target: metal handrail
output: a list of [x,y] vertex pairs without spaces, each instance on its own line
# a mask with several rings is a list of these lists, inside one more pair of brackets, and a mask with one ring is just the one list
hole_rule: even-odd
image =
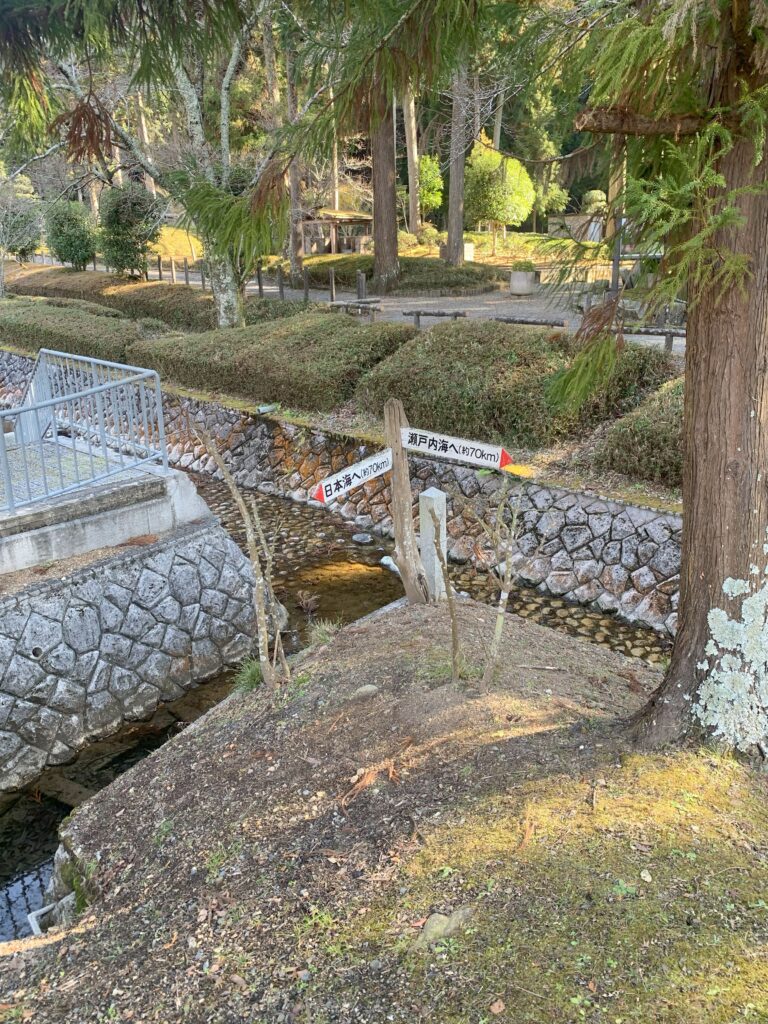
[[[5,491],[0,493],[0,512],[14,513],[18,507],[49,499],[158,460],[166,471],[168,466],[159,377],[154,370],[41,348],[20,405],[0,411],[0,480]],[[6,435],[13,435],[12,443],[7,442]]]

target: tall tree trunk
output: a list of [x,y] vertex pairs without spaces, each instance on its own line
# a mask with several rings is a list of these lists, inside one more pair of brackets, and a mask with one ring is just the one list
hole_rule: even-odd
[[217,324],[218,328],[239,327],[244,325],[243,298],[231,260],[224,256],[211,254],[207,259],[210,271],[211,289],[213,294],[216,313]]
[[409,230],[415,234],[421,230],[421,217],[419,193],[419,162],[415,103],[413,94],[410,89],[404,93],[403,102],[403,113],[405,129],[408,171],[409,215]]
[[[289,244],[290,270],[294,287],[298,287],[298,278],[302,271],[304,251],[302,215],[300,189],[300,171],[297,155],[292,160],[289,167],[290,231]],[[285,52],[286,74],[286,98],[288,121],[293,123],[297,116],[297,97],[293,54],[287,48]]]
[[373,215],[374,263],[373,284],[376,291],[383,294],[398,280],[400,272],[397,243],[398,224],[397,219],[396,168],[393,132],[393,113],[391,105],[386,101],[386,108],[379,118],[372,117],[370,133],[371,143],[374,206]]
[[6,285],[5,262],[8,257],[7,249],[0,249],[0,299],[6,299]]
[[473,91],[472,95],[473,101],[473,138],[476,139],[480,136],[482,126],[481,111],[481,102],[479,72],[475,72],[473,76]]
[[466,80],[466,72],[463,68],[456,72],[453,78],[450,153],[448,218],[447,229],[447,262],[454,266],[461,266],[464,262],[463,232],[464,228],[464,171],[466,151],[466,101],[467,97]]
[[501,143],[501,138],[503,111],[505,100],[506,89],[502,85],[497,102],[494,119],[493,144],[494,149],[499,150]]
[[[135,96],[137,121],[137,136],[143,152],[151,159],[148,131],[147,131],[145,110],[142,96],[139,91]],[[156,195],[156,186],[153,177],[145,171],[143,172],[144,187],[154,196]]]
[[[768,311],[768,195],[762,187],[756,194],[743,193],[737,201],[743,218],[718,229],[708,243],[715,251],[739,253],[750,258],[750,276],[745,288],[733,284],[722,295],[714,285],[700,291],[687,323],[685,383],[682,564],[678,629],[671,663],[663,683],[635,723],[639,739],[656,744],[673,742],[701,729],[695,710],[708,656],[705,649],[710,638],[709,613],[714,608],[722,609],[734,620],[742,619],[742,596],[728,596],[722,591],[725,580],[748,581],[754,590],[764,584],[766,530],[768,526]],[[718,163],[729,190],[744,189],[766,180],[768,149],[755,169],[753,142],[741,139]],[[670,561],[677,551],[668,540],[655,557]],[[757,686],[766,680],[752,677]]]
[[280,91],[277,72],[276,51],[272,18],[270,10],[266,8],[262,16],[262,47],[269,108],[269,123],[272,128],[279,127],[282,120],[280,112]]
[[608,240],[615,239],[618,232],[618,222],[621,215],[619,207],[626,185],[626,141],[624,136],[616,134],[611,141],[611,150],[607,199],[609,207],[608,219],[606,225],[606,236]]
[[98,221],[99,215],[99,190],[96,178],[94,177],[92,172],[88,182],[88,193],[90,210],[94,220]]
[[[337,130],[334,117],[331,162],[331,186],[332,208],[335,212],[339,210],[339,147]],[[333,90],[329,88],[329,95],[331,103],[333,104]]]

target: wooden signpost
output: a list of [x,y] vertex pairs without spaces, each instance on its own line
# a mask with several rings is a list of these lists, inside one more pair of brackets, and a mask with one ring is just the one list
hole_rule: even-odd
[[524,477],[532,477],[534,473],[532,467],[515,463],[507,451],[501,446],[454,437],[449,435],[403,427],[401,431],[401,442],[406,449],[429,456],[442,457],[485,468],[500,470]]
[[[478,467],[503,471],[523,477],[533,477],[533,467],[514,463],[509,453],[501,446],[413,428],[409,426],[400,400],[390,399],[385,404],[384,414],[387,448],[322,480],[311,495],[315,500],[327,504],[391,470],[391,507],[395,544],[394,556],[409,602],[420,603],[440,599],[445,589],[436,575],[437,567],[430,549],[422,562],[413,521],[413,504],[407,450],[427,456],[451,460]],[[441,507],[441,547],[445,545],[444,531],[445,503],[444,498]],[[425,562],[431,569],[431,574],[425,573]],[[432,538],[434,531],[424,530]]]
[[325,504],[342,496],[352,489],[361,486],[368,481],[377,478],[393,468],[392,450],[388,448],[360,462],[350,466],[339,472],[323,479],[318,485],[312,496],[316,500]]

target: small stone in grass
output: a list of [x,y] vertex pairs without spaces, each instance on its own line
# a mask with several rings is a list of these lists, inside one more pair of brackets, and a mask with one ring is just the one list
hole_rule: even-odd
[[647,869],[643,869],[640,873],[640,878],[644,881],[648,883],[652,882],[652,875]]
[[413,945],[415,950],[426,950],[443,939],[447,938],[466,927],[476,912],[474,907],[468,905],[458,909],[449,915],[434,913],[428,917],[420,934]]

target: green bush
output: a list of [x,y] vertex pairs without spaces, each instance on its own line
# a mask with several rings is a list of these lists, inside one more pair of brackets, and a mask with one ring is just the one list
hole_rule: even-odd
[[51,206],[46,215],[46,235],[48,246],[58,259],[73,266],[77,270],[84,270],[86,266],[95,256],[97,236],[95,226],[90,214],[82,204],[77,202],[59,202]]
[[647,397],[676,374],[677,364],[670,354],[655,346],[627,344],[620,351],[612,373],[595,391],[580,411],[579,422],[584,426],[590,426],[606,420],[621,417],[635,408]]
[[519,446],[539,447],[551,442],[559,424],[547,406],[545,382],[565,365],[565,358],[550,330],[503,324],[486,320],[477,319],[440,324],[412,339],[374,369],[363,380],[356,395],[362,407],[380,417],[387,398],[400,397],[412,425],[480,439],[504,439]]
[[[422,294],[426,292],[439,295],[466,294],[475,294],[495,289],[503,277],[498,270],[489,266],[469,262],[460,267],[453,267],[436,258],[412,256],[400,256],[401,278],[390,294]],[[373,270],[373,256],[357,254],[351,255],[315,255],[305,260],[311,283],[319,287],[328,287],[328,271],[333,266],[337,288],[355,289],[357,270],[363,271],[370,281]]]
[[101,235],[101,250],[107,264],[118,273],[129,271],[141,271],[146,265],[151,245],[160,237],[160,202],[144,187],[132,183],[125,187],[113,187],[102,191],[100,203]]
[[[54,268],[30,267],[20,268],[14,263],[8,263],[6,271],[9,290],[20,295],[40,295],[53,298],[76,299],[102,305],[133,318],[151,317],[179,330],[206,331],[216,328],[213,296],[198,289],[156,281],[127,281],[113,275],[96,272],[76,272]],[[298,315],[306,310],[304,304],[249,296],[245,304],[246,323],[254,323]]]
[[512,271],[521,272],[535,272],[536,267],[532,260],[520,259],[513,262],[511,266]]
[[417,235],[406,231],[400,230],[398,233],[398,250],[403,251],[416,247],[419,243]]
[[594,464],[597,469],[608,470],[666,485],[680,487],[682,480],[683,446],[683,378],[680,377],[663,385],[634,410],[611,426],[595,451]]
[[68,303],[57,299],[13,297],[0,302],[0,341],[35,353],[42,347],[118,362],[125,362],[127,345],[158,332],[145,322],[136,322],[100,309],[96,313],[88,309],[86,303]]
[[417,240],[420,245],[432,247],[437,247],[439,238],[439,232],[433,225],[425,223],[417,235]]
[[363,374],[413,336],[414,329],[404,324],[379,323],[371,325],[361,324],[358,319],[341,314],[308,311],[291,318],[259,324],[258,331],[252,326],[142,342],[130,346],[129,355],[132,362],[153,367],[165,378],[189,387],[225,391],[262,401],[279,402],[287,406],[323,411],[332,410],[350,398]]
[[502,324],[480,319],[443,323],[415,337],[365,377],[356,393],[361,406],[379,416],[388,397],[400,397],[413,424],[482,439],[500,439],[517,447],[541,448],[564,436],[576,436],[601,421],[622,415],[670,376],[674,366],[666,354],[655,348],[627,345],[620,354],[613,371],[577,415],[552,409],[547,388],[554,375],[568,366],[574,351],[573,337],[541,328]]

